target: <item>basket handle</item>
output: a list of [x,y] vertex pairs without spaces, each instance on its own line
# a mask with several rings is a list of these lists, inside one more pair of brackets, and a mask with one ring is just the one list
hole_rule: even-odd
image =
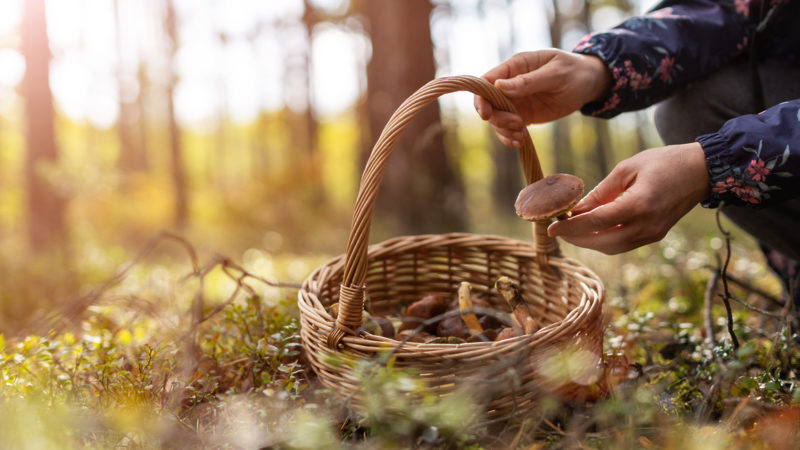
[[[512,103],[501,91],[484,79],[472,76],[464,75],[433,79],[404,101],[392,115],[373,148],[363,172],[356,202],[346,251],[343,278],[340,288],[338,316],[333,329],[328,336],[327,343],[330,348],[337,348],[342,338],[361,326],[365,290],[364,281],[366,277],[368,264],[367,251],[371,220],[378,192],[390,155],[401,133],[412,119],[425,107],[442,95],[458,91],[469,91],[486,99],[497,109],[516,113]],[[525,130],[519,153],[527,183],[532,183],[544,177],[530,134]],[[555,240],[546,235],[547,223],[534,223],[534,231],[537,253],[551,253],[556,249]]]

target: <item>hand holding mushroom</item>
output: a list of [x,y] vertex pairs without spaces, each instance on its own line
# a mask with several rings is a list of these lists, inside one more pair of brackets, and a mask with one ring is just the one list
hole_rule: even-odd
[[668,146],[643,151],[621,162],[574,209],[575,217],[554,223],[547,229],[550,236],[559,236],[574,245],[594,249],[607,254],[621,253],[660,240],[679,219],[701,201],[708,197],[710,192],[705,154],[700,144],[696,143]]

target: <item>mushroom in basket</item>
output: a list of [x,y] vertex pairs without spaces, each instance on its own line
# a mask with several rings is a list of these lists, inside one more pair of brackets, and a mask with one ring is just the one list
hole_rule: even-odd
[[501,340],[523,334],[530,334],[534,332],[538,329],[536,322],[532,315],[519,290],[519,286],[506,276],[502,276],[495,282],[495,287],[500,293],[512,309],[512,318],[515,323],[512,327],[502,329],[495,340]]

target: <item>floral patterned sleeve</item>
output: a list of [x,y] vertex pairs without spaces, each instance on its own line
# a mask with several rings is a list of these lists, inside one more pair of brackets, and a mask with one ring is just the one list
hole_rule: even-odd
[[702,204],[707,207],[716,207],[723,201],[727,204],[758,206],[768,206],[793,198],[800,197],[800,184],[793,176],[800,173],[800,98],[774,106],[759,114],[742,116],[729,120],[718,132],[704,135],[697,138],[706,155],[712,189],[711,197]]
[[668,0],[662,2],[644,16],[631,18],[609,31],[587,35],[578,43],[572,52],[596,55],[606,62],[612,75],[614,84],[605,99],[585,105],[581,110],[584,114],[606,118],[615,116],[622,112],[644,108],[664,99],[687,83],[725,64],[743,52],[757,25],[757,14],[750,14],[751,0],[692,0],[686,1]]

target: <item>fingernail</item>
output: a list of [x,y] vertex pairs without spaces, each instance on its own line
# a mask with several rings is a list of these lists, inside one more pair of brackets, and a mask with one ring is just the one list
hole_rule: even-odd
[[517,140],[513,140],[512,143],[512,147],[517,148],[519,148],[521,146],[519,141]]
[[499,79],[495,81],[495,86],[499,88],[508,88],[512,86],[512,80],[506,79]]

